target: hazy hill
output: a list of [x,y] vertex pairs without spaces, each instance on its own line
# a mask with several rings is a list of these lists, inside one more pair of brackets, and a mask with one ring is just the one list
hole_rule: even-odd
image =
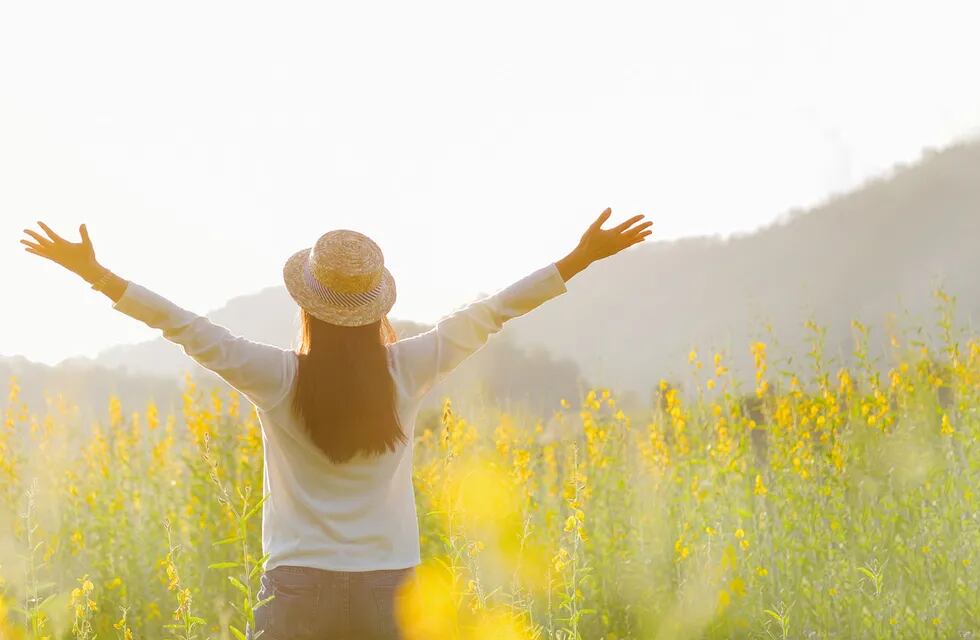
[[[781,221],[749,235],[726,240],[702,238],[655,244],[596,265],[569,284],[569,295],[539,310],[519,335],[524,341],[539,343],[559,354],[573,354],[587,376],[610,385],[646,390],[658,376],[675,377],[689,370],[687,354],[692,345],[701,347],[703,358],[710,365],[709,347],[729,348],[744,378],[751,365],[749,343],[753,338],[777,343],[783,355],[806,353],[804,321],[810,318],[827,328],[826,343],[829,353],[849,353],[853,343],[850,321],[854,318],[872,327],[873,355],[883,354],[887,342],[883,329],[890,323],[905,326],[935,323],[935,288],[940,285],[957,297],[960,325],[974,324],[980,308],[980,142],[926,154],[921,161],[807,212],[792,212]],[[770,337],[765,334],[766,323],[774,329]]]
[[[914,166],[904,167],[813,209],[789,213],[781,221],[747,235],[730,238],[698,238],[650,243],[598,264],[569,283],[569,293],[512,324],[459,372],[447,387],[433,394],[481,388],[490,398],[531,399],[540,407],[552,406],[561,395],[575,393],[577,379],[646,395],[661,377],[681,378],[688,369],[687,353],[697,345],[707,366],[714,348],[728,349],[733,369],[744,377],[750,372],[749,342],[760,338],[784,356],[806,352],[804,321],[810,318],[827,327],[827,347],[830,354],[849,353],[852,342],[850,322],[854,318],[872,327],[873,353],[885,352],[884,326],[934,323],[934,290],[939,284],[958,297],[960,324],[973,324],[980,310],[980,142],[927,153]],[[282,346],[293,344],[297,309],[282,287],[276,287],[234,299],[208,316],[244,336]],[[170,376],[195,367],[178,348],[160,339],[141,344],[116,346],[102,353],[94,363],[107,368],[124,367],[132,373]],[[421,324],[397,322],[400,334],[408,336],[426,328]]]
[[8,357],[0,356],[0,381],[3,385],[3,407],[7,406],[8,381],[13,377],[20,388],[18,402],[25,404],[35,413],[43,414],[46,403],[56,404],[64,400],[64,406],[76,405],[84,424],[95,418],[104,418],[107,413],[109,395],[114,394],[123,399],[125,411],[142,410],[150,399],[155,402],[162,413],[179,412],[181,407],[179,386],[175,377],[138,374],[94,365],[90,362],[64,362],[55,367],[32,362],[20,356]]

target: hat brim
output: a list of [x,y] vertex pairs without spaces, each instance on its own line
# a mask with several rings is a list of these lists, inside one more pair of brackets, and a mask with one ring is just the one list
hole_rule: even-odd
[[324,300],[307,286],[304,277],[304,270],[310,251],[309,247],[292,255],[286,262],[283,269],[283,277],[288,293],[300,307],[315,317],[327,323],[343,326],[362,326],[381,320],[392,307],[396,299],[396,289],[394,280],[387,268],[382,268],[381,291],[375,299],[366,304],[355,307],[347,307],[337,306]]

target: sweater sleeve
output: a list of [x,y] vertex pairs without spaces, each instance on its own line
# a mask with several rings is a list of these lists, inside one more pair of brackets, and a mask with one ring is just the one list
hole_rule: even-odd
[[181,346],[186,354],[219,376],[241,393],[260,409],[268,410],[273,408],[287,395],[295,375],[296,361],[293,352],[233,335],[227,328],[213,323],[209,319],[182,308],[140,285],[130,282],[119,300],[112,304],[113,308],[161,332],[164,338]]
[[556,264],[553,263],[534,272],[515,283],[485,298],[473,302],[443,318],[430,331],[396,342],[394,346],[400,375],[408,393],[414,398],[419,398],[444,379],[449,373],[486,343],[490,335],[499,331],[507,320],[523,315],[550,299],[568,291]]

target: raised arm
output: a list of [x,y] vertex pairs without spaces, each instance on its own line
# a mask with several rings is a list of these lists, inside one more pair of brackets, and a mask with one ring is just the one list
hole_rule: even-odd
[[491,335],[499,331],[507,320],[523,315],[546,301],[567,291],[564,283],[596,261],[611,256],[634,244],[642,242],[650,233],[651,222],[639,223],[644,216],[636,216],[611,229],[603,230],[602,225],[612,213],[607,208],[587,229],[576,248],[563,258],[532,273],[506,288],[470,304],[440,320],[434,328],[422,334],[397,342],[393,347],[401,375],[415,397],[421,397],[468,357],[482,347]]
[[114,308],[160,331],[165,338],[181,346],[187,355],[222,378],[260,408],[270,409],[285,397],[295,374],[295,358],[292,353],[274,346],[255,342],[233,335],[224,327],[214,324],[207,318],[181,308],[142,286],[126,281],[99,264],[84,224],[80,228],[81,242],[68,242],[43,223],[38,222],[47,236],[28,229],[24,230],[33,240],[21,239],[27,251],[50,260],[77,274],[112,300]]

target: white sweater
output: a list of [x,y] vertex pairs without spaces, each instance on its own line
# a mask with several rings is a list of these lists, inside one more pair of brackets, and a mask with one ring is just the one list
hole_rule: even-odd
[[314,443],[291,412],[289,399],[294,388],[298,361],[295,352],[233,336],[227,329],[178,306],[138,284],[130,283],[113,308],[163,332],[165,338],[182,346],[185,353],[229,383],[255,405],[263,432],[264,464],[263,550],[268,554],[267,571],[279,565],[294,565],[341,571],[360,571],[411,567],[420,563],[419,535],[412,480],[413,436],[417,410],[423,395],[481,346],[508,321],[567,291],[564,281],[553,262],[494,294],[470,304],[440,320],[431,331],[388,345],[389,365],[397,391],[399,420],[409,439],[392,452],[374,457],[357,456],[346,463],[332,463]]

